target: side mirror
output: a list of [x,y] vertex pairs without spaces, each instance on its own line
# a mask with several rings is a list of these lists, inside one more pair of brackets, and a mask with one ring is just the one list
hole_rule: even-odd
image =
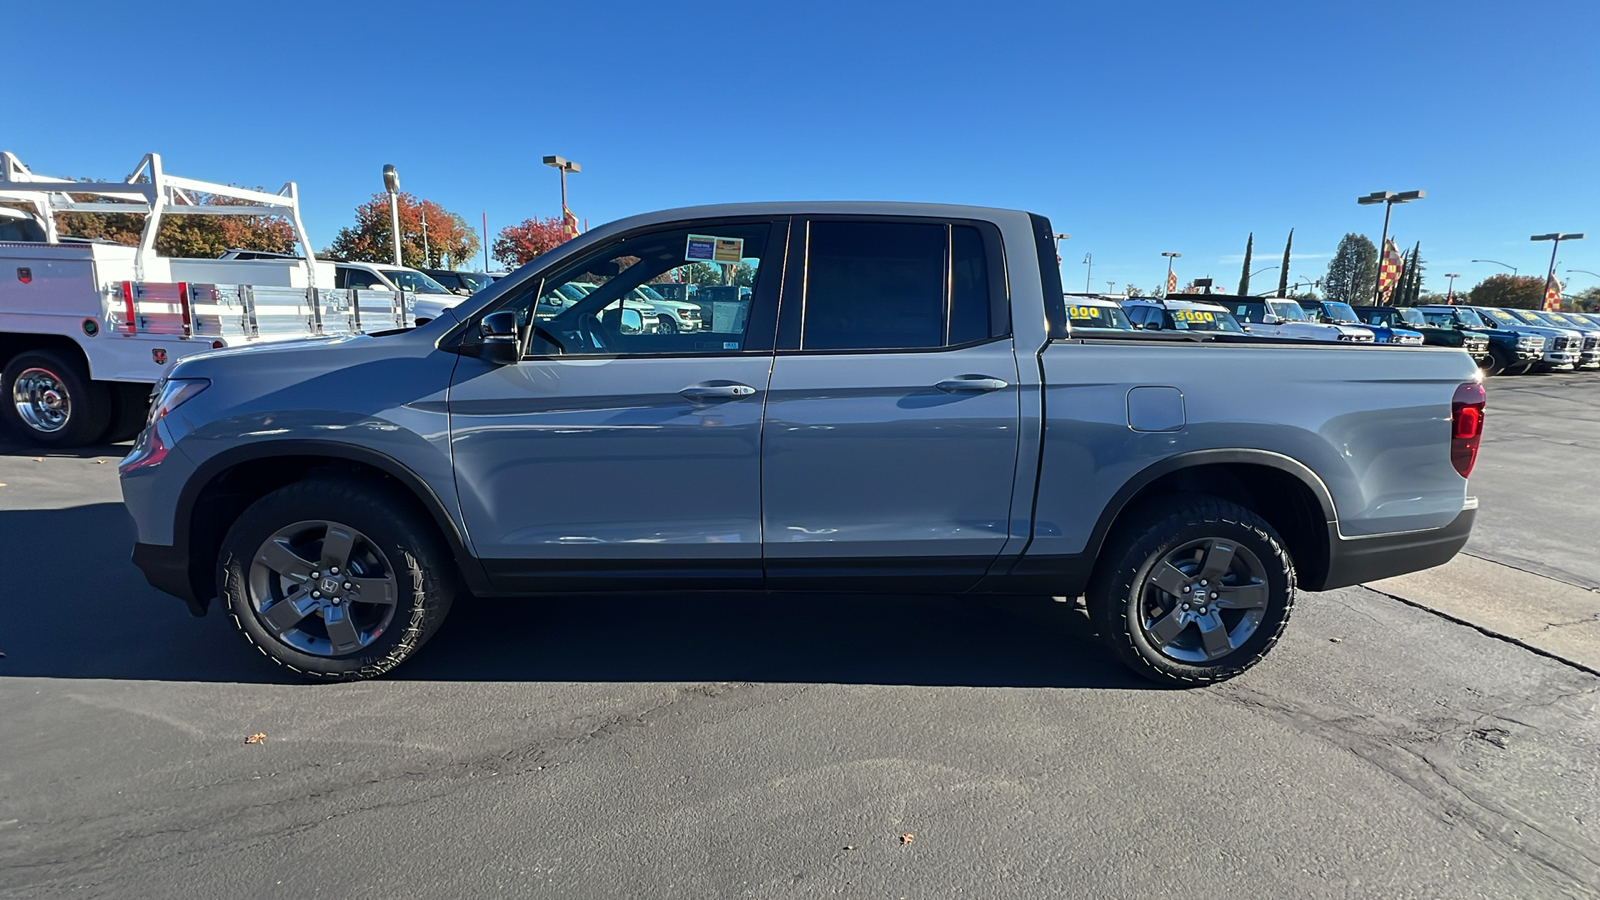
[[620,311],[619,323],[618,327],[621,334],[641,334],[644,329],[642,313],[638,309],[626,308]]
[[480,323],[481,350],[479,356],[487,362],[497,365],[507,365],[517,363],[520,353],[516,313],[510,310],[501,310],[485,316]]
[[1251,329],[1250,325],[1246,324],[1241,324],[1240,326],[1243,332],[1250,333]]
[[1274,314],[1264,314],[1262,321],[1262,324],[1269,325],[1275,325],[1280,324],[1280,319]]

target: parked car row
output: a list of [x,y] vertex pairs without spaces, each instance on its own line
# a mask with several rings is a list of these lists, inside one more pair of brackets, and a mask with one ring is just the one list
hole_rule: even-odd
[[1409,346],[1426,345],[1465,349],[1489,375],[1600,367],[1600,313],[1557,312],[1465,306],[1353,306],[1344,302],[1212,294],[1172,294],[1162,299],[1137,297],[1119,301],[1099,295],[1065,295],[1073,331],[1092,335],[1097,332],[1141,330],[1187,332],[1230,332],[1268,338]]

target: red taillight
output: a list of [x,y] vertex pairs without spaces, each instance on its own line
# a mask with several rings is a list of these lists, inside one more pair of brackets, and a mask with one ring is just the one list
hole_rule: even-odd
[[1482,385],[1477,383],[1463,383],[1456,389],[1452,402],[1451,460],[1456,471],[1464,478],[1469,476],[1474,466],[1483,431],[1486,402],[1486,392]]

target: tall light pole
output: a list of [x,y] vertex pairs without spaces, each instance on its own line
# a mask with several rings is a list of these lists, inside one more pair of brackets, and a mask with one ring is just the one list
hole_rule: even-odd
[[1083,263],[1087,267],[1086,271],[1085,294],[1092,293],[1090,285],[1091,284],[1092,264],[1092,253],[1086,253]]
[[1461,276],[1457,273],[1445,273],[1445,276],[1450,279],[1447,291],[1447,303],[1452,304],[1454,300],[1453,289],[1453,283],[1456,278]]
[[1058,266],[1061,264],[1062,260],[1060,254],[1060,243],[1064,240],[1070,239],[1070,234],[1064,233],[1053,233],[1052,238],[1054,239],[1057,252]]
[[431,266],[427,231],[426,210],[426,201],[419,202],[419,214],[421,221],[421,231],[424,248],[424,252],[423,267]]
[[1108,289],[1107,294],[1110,295],[1115,293],[1115,282],[1113,281],[1106,282]]
[[382,171],[385,188],[389,196],[391,215],[392,239],[394,265],[402,267],[400,226],[399,221],[397,194],[400,188],[399,176],[394,165],[384,164]]
[[[1557,253],[1561,240],[1574,240],[1586,238],[1584,233],[1547,233],[1549,234],[1529,236],[1531,241],[1551,241],[1553,245],[1551,259],[1549,266],[1545,288],[1547,294],[1553,279]],[[1559,297],[1556,303],[1559,309]]]
[[1374,293],[1374,305],[1379,305],[1382,263],[1387,241],[1387,232],[1393,205],[1425,198],[1425,190],[1415,190],[1405,192],[1380,191],[1358,198],[1358,204],[1365,205],[1384,203],[1386,207],[1382,234],[1378,248],[1379,258],[1379,277],[1375,278]]
[[563,224],[565,228],[568,209],[565,182],[565,177],[568,172],[576,173],[581,172],[581,166],[577,163],[566,159],[558,155],[543,156],[543,164],[555,168],[560,172],[561,202]]
[[1471,263],[1488,263],[1500,266],[1508,269],[1513,272],[1513,277],[1518,277],[1518,270],[1517,268],[1501,262],[1485,259],[1472,259]]
[[1182,256],[1180,252],[1162,252],[1161,256],[1168,258],[1167,280],[1164,284],[1164,288],[1163,297],[1167,291],[1173,290],[1174,285],[1172,276],[1173,270],[1173,260]]

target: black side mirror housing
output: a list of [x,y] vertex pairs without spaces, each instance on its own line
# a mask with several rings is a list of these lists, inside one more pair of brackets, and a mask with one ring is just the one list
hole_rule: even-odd
[[520,357],[520,344],[517,325],[516,312],[509,310],[501,310],[487,315],[481,320],[479,328],[481,345],[479,357],[487,362],[497,365],[507,365],[516,363]]

